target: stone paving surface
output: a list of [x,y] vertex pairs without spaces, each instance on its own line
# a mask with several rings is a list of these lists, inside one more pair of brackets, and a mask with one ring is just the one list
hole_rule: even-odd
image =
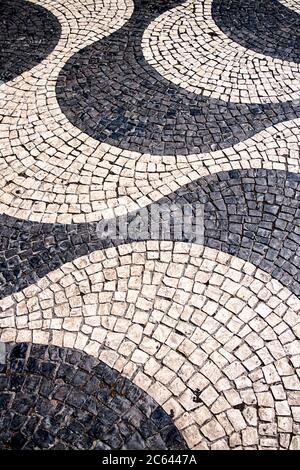
[[48,346],[7,343],[7,362],[0,372],[0,416],[1,428],[0,449],[96,449],[100,450],[119,449],[183,449],[187,447],[168,414],[161,409],[158,405],[136,386],[106,365],[91,357],[73,350]]
[[[1,0],[0,7],[0,448],[133,449],[300,449],[300,175],[299,156],[300,128],[300,0]],[[123,239],[99,233],[99,221],[126,227],[158,205],[173,224],[171,232],[146,233],[138,226]],[[191,231],[178,232],[181,221],[171,207],[188,208],[193,221],[197,204],[203,205],[203,240],[194,239]]]
[[212,16],[214,20],[223,32],[234,41],[246,47],[265,55],[293,62],[299,62],[300,56],[300,41],[297,32],[300,25],[300,18],[295,12],[279,2],[270,0],[214,0],[212,6]]
[[0,42],[1,46],[0,53],[0,75],[1,84],[5,81],[9,81],[38,64],[52,51],[57,44],[61,31],[60,23],[54,15],[46,9],[41,6],[23,2],[22,0],[14,0],[14,2],[7,0],[2,0],[0,6],[0,23],[1,33]]
[[145,28],[168,8],[168,15],[174,16],[172,8],[183,3],[183,0],[160,0],[152,1],[134,0],[135,11],[129,21],[118,31],[80,51],[71,57],[60,73],[56,88],[57,98],[61,108],[72,124],[101,142],[106,142],[120,148],[146,153],[169,155],[201,153],[228,147],[251,136],[256,132],[282,121],[299,117],[299,101],[273,104],[241,104],[221,101],[184,91],[179,85],[172,85],[169,80],[164,80],[145,60],[141,46],[141,41]]

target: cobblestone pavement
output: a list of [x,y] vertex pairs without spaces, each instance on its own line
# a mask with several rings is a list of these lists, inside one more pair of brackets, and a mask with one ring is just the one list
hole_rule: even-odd
[[[0,445],[0,449],[300,449],[300,171],[299,160],[300,120],[300,0],[0,0]],[[145,216],[158,207],[172,230],[144,231]],[[98,223],[104,221],[107,226],[135,227],[122,238],[100,232]],[[188,210],[192,225],[182,233],[175,207]],[[202,239],[195,238],[192,230],[198,205],[202,205]]]
[[7,361],[1,371],[0,413],[1,429],[1,448],[26,449],[75,449],[147,449],[155,447],[159,449],[183,449],[187,447],[168,414],[138,387],[105,364],[85,354],[73,350],[51,346],[31,345],[24,343],[15,344],[7,343]]

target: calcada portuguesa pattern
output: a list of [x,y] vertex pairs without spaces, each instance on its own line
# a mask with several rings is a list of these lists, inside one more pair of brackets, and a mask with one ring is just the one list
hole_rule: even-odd
[[[279,449],[300,450],[300,198],[299,153],[300,131],[300,0],[0,0],[0,449],[152,449],[156,450]],[[99,230],[100,221],[108,225],[106,234]],[[117,224],[127,235],[111,230]]]

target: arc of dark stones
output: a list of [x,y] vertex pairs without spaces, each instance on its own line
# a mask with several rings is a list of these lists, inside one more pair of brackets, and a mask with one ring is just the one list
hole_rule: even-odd
[[296,12],[289,9],[278,1],[270,0],[214,0],[212,6],[212,17],[220,29],[231,39],[244,47],[269,56],[282,60],[286,60],[298,63],[300,62],[300,16]]
[[283,121],[294,119],[300,115],[300,105],[298,101],[275,104],[238,104],[212,99],[186,91],[163,78],[144,58],[141,46],[141,42],[144,31],[151,21],[169,9],[185,2],[181,0],[134,0],[135,10],[129,21],[119,30],[83,49],[71,57],[60,72],[56,88],[57,98],[62,111],[74,126],[96,139],[120,148],[145,153],[164,155],[190,154],[207,152],[228,147],[248,138],[262,130]]
[[170,417],[149,395],[118,372],[94,357],[72,349],[22,343],[6,343],[6,363],[1,365],[0,420],[1,425],[0,438],[0,449],[95,449],[100,450],[119,449],[180,450],[188,448],[183,438]]
[[38,64],[54,49],[61,35],[61,26],[58,20],[52,13],[41,6],[22,0],[1,0],[0,5],[0,84],[9,81]]
[[[157,202],[166,209],[174,204],[194,206],[199,202],[204,204],[204,245],[236,256],[248,261],[270,274],[300,298],[300,175],[273,170],[258,169],[250,170],[224,172],[202,178],[181,188]],[[120,239],[100,238],[97,224],[75,224],[71,225],[47,224],[19,220],[3,214],[0,218],[0,237],[2,249],[0,253],[0,274],[1,278],[0,298],[21,290],[67,262],[97,250],[145,239],[137,230],[136,238]],[[127,217],[117,218],[117,223],[122,225],[135,219],[137,212],[132,212]],[[168,239],[178,241],[172,230]],[[162,239],[159,233],[155,239]]]

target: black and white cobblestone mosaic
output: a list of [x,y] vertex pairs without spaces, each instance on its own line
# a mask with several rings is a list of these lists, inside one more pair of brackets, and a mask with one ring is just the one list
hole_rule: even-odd
[[[141,46],[141,42],[144,31],[150,23],[167,10],[172,14],[172,8],[182,4],[183,0],[175,1],[156,0],[152,1],[134,0],[135,10],[129,21],[120,29],[111,35],[89,46],[70,58],[60,74],[56,88],[57,97],[61,108],[72,124],[94,138],[120,148],[146,153],[169,155],[202,153],[229,147],[272,125],[299,117],[299,100],[282,104],[247,104],[227,103],[188,92],[164,79],[145,60]],[[267,10],[268,6],[261,2],[263,12]]]
[[173,450],[186,448],[185,443],[169,416],[144,392],[103,363],[78,351],[50,346],[6,343],[6,362],[0,366],[0,449],[96,449],[100,450],[119,449],[166,449]]
[[[204,206],[204,245],[237,256],[260,267],[287,286],[296,295],[300,296],[300,276],[299,272],[300,260],[300,175],[281,171],[259,169],[255,170],[222,172],[203,178],[181,188],[158,202],[165,210],[173,205],[193,207],[198,202]],[[26,287],[67,262],[97,250],[132,242],[136,240],[160,239],[163,235],[153,237],[150,230],[145,239],[142,228],[135,233],[135,237],[129,237],[124,240],[105,238],[97,231],[98,227],[97,223],[70,225],[33,223],[2,216],[0,232],[2,240],[1,263],[1,297],[5,296]],[[136,211],[125,217],[117,218],[117,224],[130,223],[140,211]],[[165,240],[179,240],[171,233],[163,234]],[[176,225],[176,221],[171,219],[171,227]],[[150,215],[151,205],[148,209]]]
[[[299,0],[0,0],[0,449],[274,449],[300,450],[300,166],[299,162],[300,134],[300,4]],[[100,234],[99,221],[126,227],[156,206],[163,208],[164,217],[171,217],[172,231],[145,234],[138,225],[124,238]],[[196,205],[202,206],[203,238],[196,240],[188,230],[178,238],[179,219],[172,213],[173,206],[189,208],[194,218]]]
[[252,49],[261,54],[292,62],[299,62],[300,56],[300,41],[298,32],[300,25],[300,19],[299,14],[278,1],[266,0],[214,0],[212,4],[212,17],[221,30],[231,39],[246,48]]
[[43,60],[54,48],[59,40],[61,29],[60,23],[55,16],[41,5],[36,5],[26,1],[20,0],[2,0],[0,4],[0,84],[13,79],[25,71],[30,69]]

